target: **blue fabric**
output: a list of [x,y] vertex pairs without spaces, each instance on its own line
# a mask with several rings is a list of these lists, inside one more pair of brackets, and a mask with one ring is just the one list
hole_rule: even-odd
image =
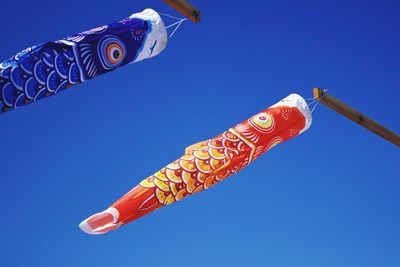
[[151,30],[151,23],[145,20],[134,18],[126,18],[124,20],[87,31],[56,41],[46,43],[28,48],[0,64],[0,113],[29,104],[38,100],[52,95],[72,86],[93,78],[134,61],[143,46],[146,36]]

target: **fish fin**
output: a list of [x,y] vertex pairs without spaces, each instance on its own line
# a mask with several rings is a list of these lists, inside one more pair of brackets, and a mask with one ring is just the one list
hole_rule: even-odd
[[[235,173],[239,171],[243,168],[249,164],[243,165],[241,165],[241,162],[245,162],[245,160],[248,155],[244,154],[242,155],[237,157],[233,159],[226,159],[226,161],[224,164],[214,171],[214,175],[217,176],[221,176],[226,177]],[[233,165],[236,165],[237,163],[238,168],[236,169],[232,168]]]

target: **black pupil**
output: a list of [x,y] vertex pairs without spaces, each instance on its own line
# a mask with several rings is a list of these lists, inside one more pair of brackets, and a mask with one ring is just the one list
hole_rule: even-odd
[[120,54],[120,53],[117,49],[115,52],[114,50],[113,56],[114,54],[114,58],[119,58]]

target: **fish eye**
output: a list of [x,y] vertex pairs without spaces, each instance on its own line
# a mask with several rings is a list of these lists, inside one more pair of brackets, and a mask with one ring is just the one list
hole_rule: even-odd
[[120,58],[121,52],[120,48],[118,47],[113,47],[112,49],[111,47],[110,56],[110,60],[112,61],[116,61]]
[[262,112],[252,117],[249,121],[255,128],[263,132],[269,132],[273,130],[275,126],[275,123],[273,118],[272,115],[267,112]]
[[124,42],[119,39],[118,38],[109,36],[102,40],[99,45],[99,54],[104,67],[107,69],[111,69],[116,67],[122,64],[125,57],[126,57],[127,52]]

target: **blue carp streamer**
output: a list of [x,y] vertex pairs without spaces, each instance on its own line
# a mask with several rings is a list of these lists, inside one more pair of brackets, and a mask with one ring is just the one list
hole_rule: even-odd
[[26,49],[0,64],[0,113],[20,107],[55,94],[72,86],[106,73],[124,65],[155,56],[165,48],[167,43],[167,33],[163,22],[157,12],[151,9],[147,9],[142,12],[134,14],[127,18],[111,24],[95,28],[60,40],[49,42]]

